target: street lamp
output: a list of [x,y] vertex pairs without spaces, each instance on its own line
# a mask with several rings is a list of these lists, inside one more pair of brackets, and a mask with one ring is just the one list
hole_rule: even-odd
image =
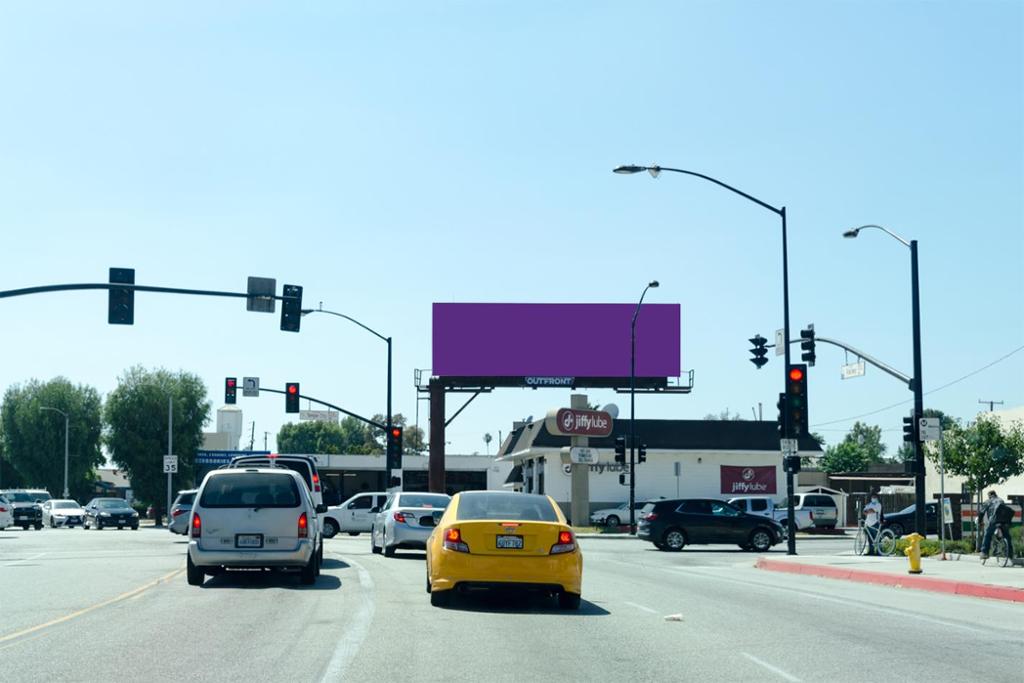
[[630,490],[629,498],[630,522],[630,534],[636,535],[635,504],[635,470],[636,466],[635,457],[635,372],[636,346],[636,324],[642,303],[648,289],[659,287],[659,282],[655,279],[646,286],[635,309],[631,322],[631,356],[630,379]]
[[[630,165],[621,165],[613,169],[614,174],[633,174],[646,171],[656,179],[662,171],[668,171],[698,177],[728,190],[776,214],[781,218],[782,228],[783,299],[784,325],[783,329],[785,361],[784,374],[784,391],[786,386],[786,380],[791,358],[789,342],[790,338],[789,328],[788,265],[786,208],[773,206],[721,181],[701,173],[680,169],[660,166],[655,164],[650,166]],[[788,530],[787,538],[788,554],[796,555],[795,536],[796,530],[794,520],[795,515],[793,507],[794,489],[793,473],[787,471],[787,497],[789,501],[787,518]],[[786,424],[785,429],[786,438],[792,438],[791,430],[793,426]]]
[[843,238],[856,238],[862,229],[879,229],[910,249],[911,259],[912,313],[913,376],[912,387],[914,393],[913,430],[914,438],[913,442],[915,469],[915,528],[919,534],[926,535],[925,495],[925,474],[924,451],[919,436],[919,427],[916,422],[923,416],[923,398],[920,315],[918,261],[917,240],[908,241],[880,225],[870,224],[844,231]]
[[69,425],[69,415],[63,411],[55,408],[47,407],[40,407],[40,410],[45,410],[59,413],[65,418],[65,433],[64,466],[64,477],[63,498],[69,498],[68,475],[68,455],[69,451],[68,447]]
[[[350,316],[336,312],[322,309],[322,301],[318,309],[303,309],[300,314],[304,316],[313,313],[324,313],[345,319],[357,325],[387,343],[387,396],[385,444],[390,444],[392,429],[392,337],[386,337]],[[385,489],[390,488],[391,473],[387,453],[385,453]]]

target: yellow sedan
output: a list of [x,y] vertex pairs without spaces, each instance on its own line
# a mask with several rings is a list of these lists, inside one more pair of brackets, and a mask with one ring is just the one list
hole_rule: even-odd
[[454,591],[493,588],[542,590],[556,595],[562,609],[579,609],[582,575],[582,556],[573,532],[558,506],[549,496],[495,491],[468,491],[455,494],[428,541],[426,557],[427,587],[433,606],[447,605]]

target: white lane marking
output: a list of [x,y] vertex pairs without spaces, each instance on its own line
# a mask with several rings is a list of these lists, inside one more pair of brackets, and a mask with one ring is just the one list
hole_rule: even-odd
[[47,552],[43,552],[35,555],[8,563],[3,566],[8,567],[16,566],[22,563],[26,563],[43,556],[47,554]]
[[657,614],[657,611],[653,609],[647,607],[633,602],[628,601],[624,601],[624,604],[628,605],[643,611],[653,614]]
[[374,598],[374,583],[372,578],[362,565],[346,556],[344,561],[355,568],[361,589],[359,593],[359,605],[353,614],[344,634],[338,641],[333,654],[321,679],[322,682],[343,680],[347,669],[366,636],[373,618],[375,609]]
[[798,683],[802,680],[786,672],[746,652],[741,652],[742,655],[751,661],[785,679],[794,683]]
[[683,572],[707,578],[742,584],[748,586],[755,586],[790,593],[796,593],[805,597],[834,603],[849,607],[878,612],[901,617],[907,617],[911,615],[913,619],[943,626],[965,630],[980,634],[991,635],[991,631],[921,615],[909,611],[866,604],[854,600],[835,598],[806,590],[779,586],[760,582],[729,578],[724,577],[719,574],[711,575],[685,567],[675,567],[670,569],[661,568],[662,571],[678,576]]

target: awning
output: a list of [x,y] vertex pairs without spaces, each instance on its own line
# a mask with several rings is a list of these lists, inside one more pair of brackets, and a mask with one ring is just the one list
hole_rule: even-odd
[[509,484],[521,483],[523,480],[523,467],[520,465],[514,465],[504,483]]

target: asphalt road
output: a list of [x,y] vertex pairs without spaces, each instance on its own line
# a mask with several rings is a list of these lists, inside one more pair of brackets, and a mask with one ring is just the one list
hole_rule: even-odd
[[[145,527],[137,531],[0,531],[0,658],[5,680],[302,681],[339,680],[481,681],[558,680],[903,681],[917,679],[1020,681],[1024,678],[1024,606],[761,571],[751,567],[755,556],[724,545],[666,554],[636,540],[584,539],[584,603],[578,612],[560,612],[551,599],[497,595],[460,597],[447,609],[432,608],[425,592],[423,553],[400,551],[394,559],[370,554],[368,536],[329,539],[323,574],[314,587],[300,587],[297,576],[247,572],[209,579],[202,589],[185,584],[183,538]],[[801,543],[801,554],[849,552],[848,541],[817,540]]]

